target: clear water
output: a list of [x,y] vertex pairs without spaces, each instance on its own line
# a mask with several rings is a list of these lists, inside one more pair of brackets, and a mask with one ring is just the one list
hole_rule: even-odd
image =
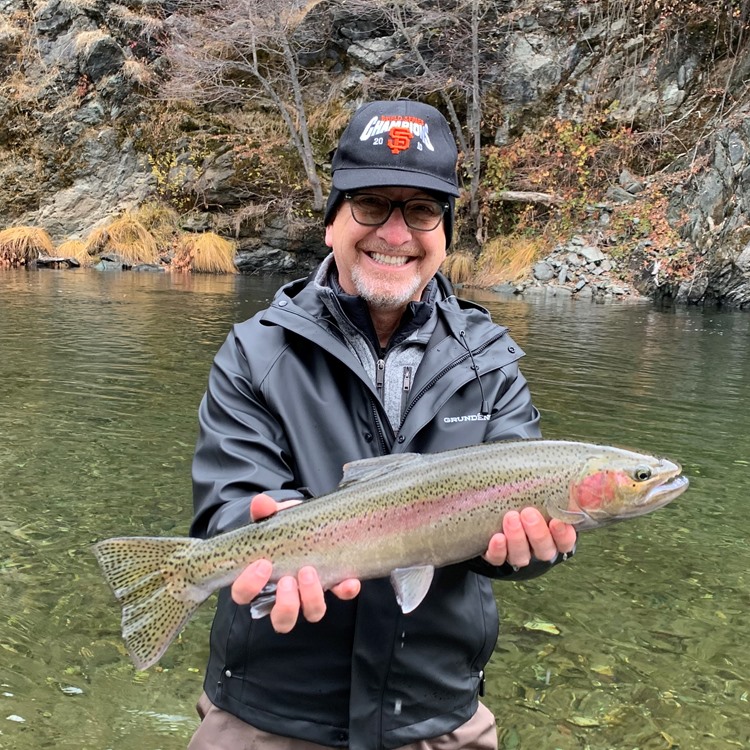
[[[524,366],[549,437],[594,440],[662,453],[682,462],[693,484],[687,494],[654,515],[583,535],[574,561],[526,584],[497,584],[503,632],[488,673],[487,702],[499,717],[501,749],[725,748],[750,746],[748,585],[750,520],[743,510],[750,493],[750,316],[693,310],[659,311],[649,304],[605,306],[567,302],[524,302],[475,293],[527,351]],[[89,550],[91,543],[115,534],[184,534],[190,521],[190,464],[195,436],[195,415],[211,359],[232,324],[267,304],[281,279],[268,278],[4,271],[0,281],[0,749],[173,750],[184,748],[196,724],[193,705],[201,689],[211,611],[204,606],[156,668],[140,673],[132,668],[119,639],[117,608]]]

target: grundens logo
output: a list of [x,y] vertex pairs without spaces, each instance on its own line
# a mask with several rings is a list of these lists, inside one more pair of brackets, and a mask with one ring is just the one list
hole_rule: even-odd
[[464,422],[485,421],[489,421],[491,415],[478,413],[476,414],[465,415],[454,417],[445,417],[443,421],[446,423],[457,423]]

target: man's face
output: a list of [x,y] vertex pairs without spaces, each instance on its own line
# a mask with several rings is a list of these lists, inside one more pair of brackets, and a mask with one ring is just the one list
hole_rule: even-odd
[[[339,282],[346,293],[361,296],[373,309],[397,309],[405,307],[412,300],[419,300],[425,287],[446,257],[446,239],[442,219],[435,229],[428,231],[413,230],[407,226],[400,209],[394,209],[387,221],[379,226],[363,226],[354,220],[348,201],[344,200],[339,206],[333,222],[326,227],[325,242],[332,249],[339,274]],[[385,196],[393,200],[435,197],[418,189],[408,188],[387,187],[383,188],[369,188],[363,192]]]

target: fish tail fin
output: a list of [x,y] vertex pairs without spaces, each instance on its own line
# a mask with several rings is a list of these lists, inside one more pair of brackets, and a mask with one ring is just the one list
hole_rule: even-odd
[[122,635],[127,649],[137,669],[142,670],[156,663],[176,636],[209,593],[186,583],[187,567],[186,552],[202,542],[196,539],[174,538],[120,537],[105,540],[94,545],[93,551],[106,578],[122,607]]

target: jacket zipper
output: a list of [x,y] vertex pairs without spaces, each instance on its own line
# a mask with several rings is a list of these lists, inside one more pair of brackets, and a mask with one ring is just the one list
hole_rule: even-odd
[[379,413],[378,404],[370,396],[370,403],[373,415],[373,419],[376,426],[379,441],[381,449],[381,455],[386,455],[390,453],[390,448],[385,436]]
[[[408,414],[414,406],[425,394],[431,388],[452,369],[471,357],[468,352],[459,357],[434,376],[412,399],[407,408],[402,415],[401,424],[399,428],[403,425]],[[487,341],[472,352],[472,354],[479,354],[503,336],[505,331]]]
[[382,403],[384,396],[385,363],[384,358],[378,358],[376,365],[376,375],[375,382],[376,388],[379,398]]
[[412,374],[413,368],[409,366],[404,367],[402,386],[401,413],[404,414],[407,402],[410,394],[412,383]]

